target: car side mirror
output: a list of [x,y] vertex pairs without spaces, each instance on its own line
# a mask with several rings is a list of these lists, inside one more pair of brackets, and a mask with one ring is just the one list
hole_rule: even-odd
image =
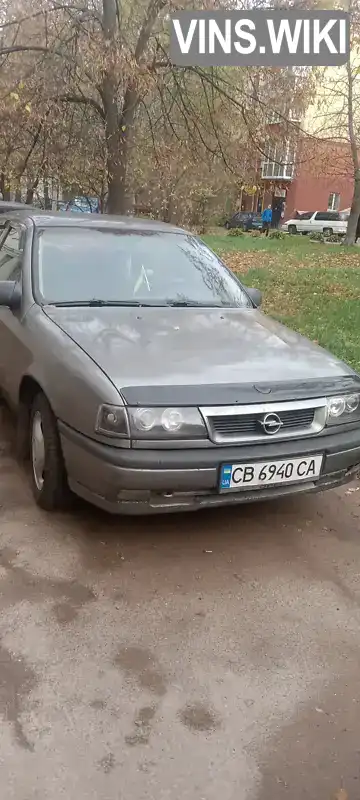
[[247,293],[250,298],[255,306],[256,307],[260,307],[262,303],[262,292],[259,290],[255,288],[246,288]]
[[7,307],[12,310],[16,310],[20,308],[21,304],[21,297],[22,297],[20,285],[15,281],[0,281],[0,307]]

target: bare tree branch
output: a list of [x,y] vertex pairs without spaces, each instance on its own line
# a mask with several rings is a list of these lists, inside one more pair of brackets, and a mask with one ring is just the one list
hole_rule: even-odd
[[166,6],[167,0],[150,0],[150,2],[139,35],[135,50],[135,60],[139,63],[143,56],[147,46],[155,23],[162,9]]
[[81,105],[87,105],[93,107],[102,119],[105,120],[105,114],[104,110],[98,102],[94,98],[90,98],[86,96],[65,94],[54,97],[53,99],[58,101],[63,102]]

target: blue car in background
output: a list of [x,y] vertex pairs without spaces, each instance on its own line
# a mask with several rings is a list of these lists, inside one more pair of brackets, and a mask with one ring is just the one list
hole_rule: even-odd
[[79,196],[72,199],[67,203],[66,207],[66,211],[74,213],[100,213],[100,203],[97,197],[93,197],[83,196]]

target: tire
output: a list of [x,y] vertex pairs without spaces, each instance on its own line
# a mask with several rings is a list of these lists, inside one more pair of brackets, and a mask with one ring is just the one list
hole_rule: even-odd
[[326,235],[332,235],[333,233],[333,229],[331,228],[324,228],[323,230],[323,234]]
[[294,235],[298,232],[297,231],[296,225],[289,225],[288,228],[288,232],[290,235]]
[[69,503],[71,496],[68,486],[66,473],[57,426],[56,420],[45,395],[41,392],[35,396],[30,410],[29,425],[29,443],[32,491],[37,505],[47,511],[63,510],[69,507]]
[[229,222],[226,222],[224,226],[226,230],[229,230],[230,229],[230,225]]

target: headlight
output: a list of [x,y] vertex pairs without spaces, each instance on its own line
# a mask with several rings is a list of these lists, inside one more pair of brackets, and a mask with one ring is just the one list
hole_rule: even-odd
[[153,407],[151,408],[127,408],[130,426],[130,434],[132,438],[137,439],[171,439],[175,438],[184,440],[189,439],[207,438],[207,431],[202,416],[197,408],[157,408]]
[[355,412],[359,407],[360,401],[360,395],[358,394],[353,394],[346,397],[345,402],[345,408],[346,412],[351,413]]
[[327,399],[327,425],[351,422],[360,421],[360,393],[354,393],[352,394],[328,398]]
[[97,416],[95,427],[96,432],[102,435],[113,437],[129,438],[129,427],[126,412],[124,407],[113,406],[104,404],[100,406]]
[[138,439],[184,439],[182,440],[207,438],[207,429],[198,408],[179,408],[169,407],[165,408],[147,407],[138,407],[134,408],[105,405],[100,406],[97,417],[95,428],[97,433],[105,436]]

